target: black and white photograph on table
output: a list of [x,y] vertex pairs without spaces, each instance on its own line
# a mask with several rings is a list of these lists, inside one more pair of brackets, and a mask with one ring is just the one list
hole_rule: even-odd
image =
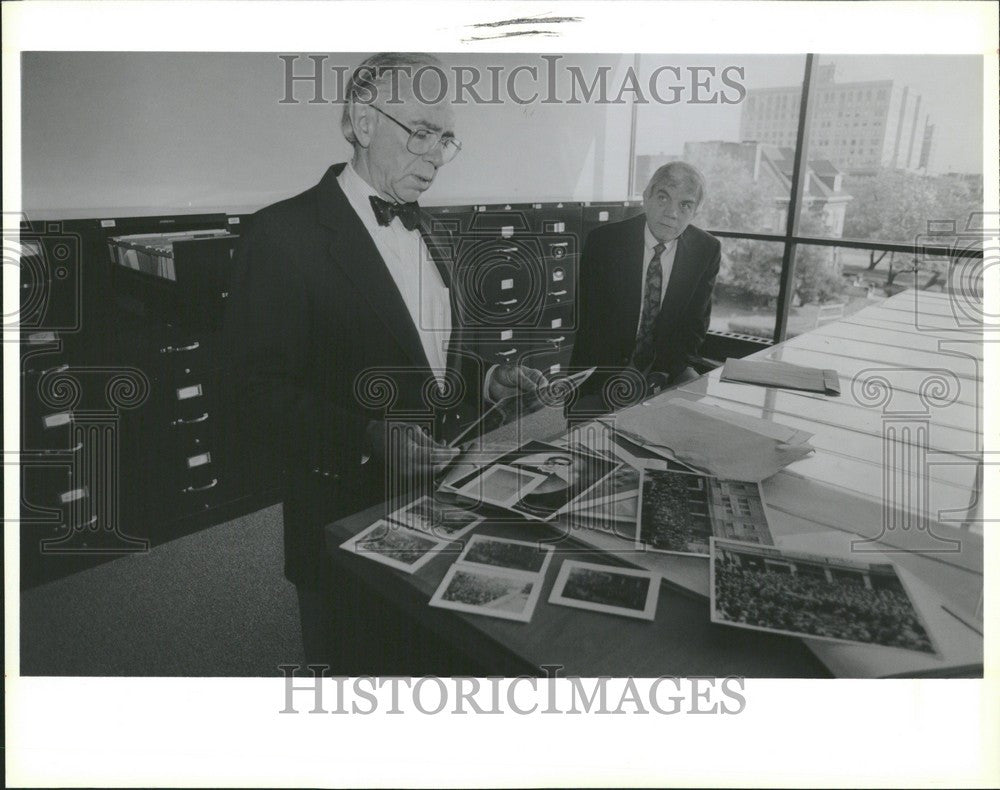
[[491,567],[510,571],[544,575],[553,554],[553,546],[537,542],[515,540],[475,534],[467,543],[455,562]]
[[[620,462],[574,447],[562,447],[532,440],[516,450],[497,458],[485,471],[473,473],[454,482],[450,488],[460,495],[503,507],[532,520],[549,520],[568,510],[592,489],[620,467]],[[527,479],[528,484],[515,486],[512,482],[512,470]],[[504,470],[500,477],[501,483],[497,483],[489,470],[498,468]],[[497,488],[503,496],[492,496]]]
[[[283,666],[327,665],[329,678],[544,676],[543,664],[560,664],[565,678],[746,677],[749,703],[740,717],[705,717],[707,750],[717,749],[719,722],[760,723],[773,691],[753,688],[755,678],[984,676],[986,523],[993,521],[988,394],[996,319],[983,304],[996,272],[996,17],[968,20],[969,3],[776,4],[585,3],[549,9],[493,3],[386,4],[225,5],[152,18],[134,5],[97,5],[5,2],[5,130],[5,245],[5,282],[7,355],[8,428],[21,478],[8,500],[7,620],[17,631],[8,663],[12,702],[55,711],[44,731],[28,720],[23,743],[70,743],[93,699],[54,706],[25,693],[36,679],[96,678],[262,678],[280,693],[251,701],[265,731],[306,728],[355,759],[328,761],[327,784],[400,783],[386,772],[397,758],[422,763],[405,738],[390,756],[353,753],[339,731],[378,717],[280,715]],[[732,528],[709,468],[736,456],[721,426],[701,474],[651,468],[640,433],[614,457],[559,446],[569,428],[686,400],[812,435],[813,452],[734,495]],[[839,372],[841,396],[720,380],[725,359],[768,360]],[[641,620],[629,573],[568,567],[557,606],[542,575],[605,552],[595,565],[640,565],[661,575],[655,619]],[[531,737],[513,748],[487,736],[482,746],[514,755],[486,779],[506,785],[508,769],[549,765],[559,746]],[[541,543],[578,514],[539,572],[503,543],[478,541],[462,562],[447,566],[478,533]],[[784,750],[779,769],[791,777],[806,755],[843,784],[837,744],[823,734]],[[594,368],[564,403],[526,404],[558,393],[542,384]],[[656,751],[640,740],[589,752],[631,755],[635,776]],[[444,784],[477,781],[450,760],[427,761]],[[8,18],[46,13],[19,49]],[[452,451],[461,496],[433,490]],[[243,749],[251,776],[279,785],[286,776],[256,770],[265,748]],[[688,775],[674,759],[660,760],[648,781]],[[726,537],[743,541],[719,568],[710,544]],[[256,715],[211,727],[236,741]],[[188,737],[211,715],[163,723]],[[147,774],[164,761],[152,753],[141,784],[184,784]],[[472,754],[466,727],[458,739],[424,738]],[[976,765],[948,743],[943,767]],[[470,720],[447,715],[409,719],[419,727]],[[866,723],[891,711],[872,690]],[[14,784],[52,786],[70,778],[42,774]],[[817,546],[813,560],[776,546]],[[490,461],[473,470],[470,440]],[[817,684],[809,715],[826,715]],[[715,613],[702,599],[714,572]],[[899,770],[931,752],[912,747]],[[357,68],[383,63],[389,79]],[[565,602],[623,610],[583,611]]]
[[825,557],[782,550],[778,548],[713,539],[711,561],[711,620],[715,623],[816,639],[882,646],[934,654],[937,650],[925,623],[895,566],[887,562],[867,562],[845,557]]
[[570,560],[564,560],[561,566],[549,598],[549,603],[571,607],[647,620],[655,619],[659,588],[659,576],[649,571]]
[[642,473],[638,507],[639,516],[636,546],[645,550],[676,554],[709,555],[710,540],[713,536],[769,545],[773,543],[759,484],[721,479],[700,474],[668,470],[644,469]]
[[341,545],[342,549],[407,573],[415,573],[435,556],[448,546],[447,542],[436,539],[423,533],[386,520],[379,520]]
[[479,468],[455,484],[454,492],[460,497],[471,502],[487,504],[506,509],[512,509],[526,497],[546,482],[547,476],[516,467],[498,463]]
[[455,610],[461,612],[524,622],[530,622],[539,597],[543,580],[543,576],[508,572],[501,570],[456,563],[450,567],[430,601],[431,606]]
[[426,495],[386,515],[387,520],[402,524],[415,530],[429,534],[441,540],[458,540],[476,527],[485,518],[469,511],[437,501],[432,497]]

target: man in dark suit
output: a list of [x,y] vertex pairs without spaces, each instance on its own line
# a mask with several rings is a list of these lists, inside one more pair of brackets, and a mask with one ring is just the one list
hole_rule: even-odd
[[297,586],[306,660],[328,663],[332,654],[340,670],[366,671],[350,662],[351,641],[363,635],[346,627],[357,611],[357,594],[345,580],[332,578],[322,535],[325,524],[403,492],[411,482],[427,484],[434,469],[452,457],[441,438],[478,415],[485,391],[491,400],[533,390],[545,381],[537,371],[511,366],[484,371],[478,360],[460,353],[461,327],[453,326],[449,260],[424,232],[417,200],[461,147],[454,133],[454,114],[449,104],[418,101],[410,79],[417,68],[441,66],[431,55],[374,55],[357,68],[348,86],[341,130],[355,149],[351,162],[332,166],[316,187],[257,212],[238,250],[226,322],[232,386],[237,388],[241,419],[260,441],[263,452],[283,474],[285,576]]
[[712,292],[720,264],[720,245],[717,239],[691,224],[705,196],[704,176],[693,166],[678,161],[665,164],[655,172],[643,195],[645,214],[593,230],[586,241],[580,264],[578,330],[573,349],[572,367],[599,367],[582,389],[580,404],[587,409],[608,410],[623,403],[611,394],[617,375],[622,386],[631,379],[638,398],[696,377],[691,365],[709,327]]

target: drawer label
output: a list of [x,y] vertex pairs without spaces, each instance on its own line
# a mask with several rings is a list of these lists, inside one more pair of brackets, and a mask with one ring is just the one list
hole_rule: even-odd
[[60,504],[65,504],[85,498],[87,495],[87,491],[86,487],[82,487],[65,492],[59,495]]
[[177,400],[184,400],[201,396],[203,393],[201,384],[197,384],[177,389]]
[[505,279],[502,279],[500,285],[501,290],[505,290],[504,291],[513,289],[514,285],[514,281],[513,278],[509,278]]
[[513,330],[502,330],[500,334],[500,340],[503,341],[512,340],[513,336]]
[[193,455],[187,458],[187,464],[188,468],[194,468],[206,465],[211,463],[211,456],[209,452]]
[[551,329],[557,329],[562,327],[562,318],[555,318],[551,320]]
[[71,422],[72,416],[71,412],[63,412],[48,415],[43,418],[43,424],[45,428],[52,428],[68,424]]

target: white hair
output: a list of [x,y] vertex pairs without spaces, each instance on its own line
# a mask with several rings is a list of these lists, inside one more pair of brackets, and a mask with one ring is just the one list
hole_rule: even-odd
[[385,87],[392,77],[393,72],[401,71],[410,75],[414,68],[429,67],[443,71],[443,64],[433,55],[426,53],[403,53],[387,52],[373,55],[362,62],[353,72],[347,84],[345,92],[345,102],[341,120],[341,128],[345,138],[353,145],[357,142],[351,118],[351,110],[356,102],[373,103],[378,94],[379,89]]

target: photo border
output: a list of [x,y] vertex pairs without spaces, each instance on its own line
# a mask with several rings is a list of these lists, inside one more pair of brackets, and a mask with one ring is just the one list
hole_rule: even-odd
[[[544,583],[544,576],[537,574],[513,573],[492,567],[473,564],[460,564],[456,562],[450,567],[429,601],[430,606],[456,611],[468,614],[479,615],[525,623],[531,623]],[[443,596],[458,572],[462,572],[484,576],[492,576],[504,578],[523,583],[531,583],[532,587],[525,605],[520,613],[501,612],[458,602],[445,600]]]
[[[432,538],[428,534],[385,519],[379,519],[341,544],[339,548],[361,557],[374,561],[410,575],[414,574],[442,552],[450,542]],[[413,564],[404,563],[378,551],[360,550],[357,543],[383,524],[390,529],[395,529],[410,533],[434,544]]]
[[[707,516],[712,532],[709,538],[710,545],[708,554],[696,552],[686,552],[656,548],[647,542],[643,541],[643,526],[642,522],[643,492],[647,469],[640,469],[640,477],[637,506],[635,549],[651,553],[678,556],[702,557],[711,561],[712,554],[711,541],[717,537],[714,533],[715,525],[711,516]],[[667,469],[654,469],[651,471],[662,471],[711,479],[721,480],[721,478],[699,472]],[[765,520],[769,534],[773,541],[774,537],[770,522],[766,516],[766,504],[760,482],[756,482],[757,492],[762,506],[765,510]],[[719,539],[747,545],[762,546],[769,544],[757,544],[725,538]],[[748,481],[735,481],[739,482],[750,482]]]
[[[622,616],[654,622],[657,611],[661,576],[653,572],[567,559],[561,565],[548,600],[552,604]],[[582,569],[614,573],[619,575],[645,578],[649,580],[644,607],[642,611],[581,600],[564,596],[563,591],[571,573],[577,568]]]
[[[443,506],[436,503],[433,497],[428,495],[423,495],[403,506],[398,508],[385,516],[385,520],[394,522],[414,531],[429,535],[443,542],[457,542],[470,531],[485,521],[485,517],[470,510],[453,505]],[[412,521],[405,521],[402,515],[426,500],[430,503],[432,508],[438,508],[444,510],[454,510],[467,513],[472,517],[472,521],[467,525],[456,531],[445,536],[437,533],[432,525],[428,531],[412,525]]]
[[[716,544],[726,544],[740,547],[761,548],[761,544],[750,543],[728,539],[719,539],[712,535],[710,539],[709,574],[709,614],[711,623],[765,633],[777,634],[807,640],[815,640],[820,642],[892,650],[900,650],[938,660],[945,664],[945,655],[939,647],[937,639],[916,602],[911,590],[897,564],[887,560],[884,564],[891,565],[919,622],[924,629],[932,648],[931,652],[906,647],[817,635],[734,622],[730,620],[724,620],[717,617],[715,580],[716,556]],[[798,556],[803,559],[814,557],[818,559],[827,559],[822,556],[772,546],[767,548],[778,550],[783,555]],[[829,558],[837,558],[836,554]]]
[[[468,541],[454,564],[475,568],[500,570],[514,574],[522,574],[527,576],[540,577],[544,580],[545,575],[554,555],[553,547],[544,543],[497,537],[489,535],[475,534]],[[540,568],[533,571],[482,563],[466,558],[473,546],[487,542],[501,543],[527,546],[537,549],[540,554],[544,554]]]

